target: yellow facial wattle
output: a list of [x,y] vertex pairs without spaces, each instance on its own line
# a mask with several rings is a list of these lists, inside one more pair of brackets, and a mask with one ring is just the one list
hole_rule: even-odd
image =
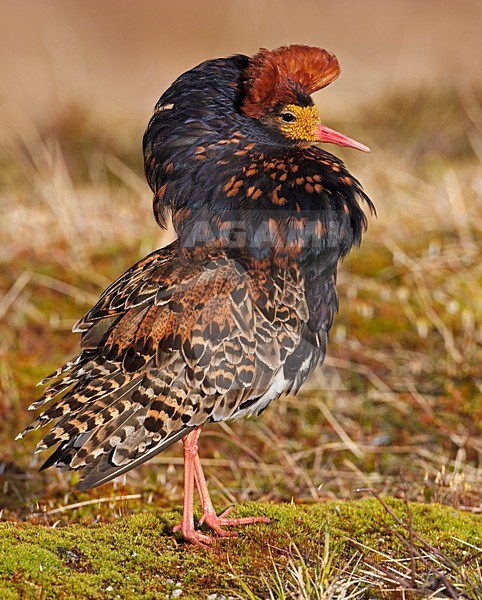
[[283,111],[290,113],[296,118],[290,122],[284,122],[280,116],[281,130],[286,137],[293,140],[312,142],[318,141],[315,135],[315,130],[320,121],[318,110],[316,106],[303,107],[298,105],[290,104],[284,107]]

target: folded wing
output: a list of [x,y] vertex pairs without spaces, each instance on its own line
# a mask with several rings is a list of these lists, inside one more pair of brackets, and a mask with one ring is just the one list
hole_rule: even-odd
[[232,419],[263,410],[267,404],[285,390],[299,385],[301,368],[318,360],[324,345],[324,338],[307,330],[308,310],[297,270],[281,271],[268,264],[233,260],[220,253],[198,262],[182,263],[174,244],[150,255],[131,268],[104,292],[96,306],[73,328],[82,333],[80,354],[43,381],[49,385],[41,398],[29,408],[36,409],[45,404],[51,403],[23,433],[47,425],[52,427],[38,446],[38,451],[58,446],[44,464],[82,470],[81,488],[86,489],[103,483],[142,463],[206,422]]

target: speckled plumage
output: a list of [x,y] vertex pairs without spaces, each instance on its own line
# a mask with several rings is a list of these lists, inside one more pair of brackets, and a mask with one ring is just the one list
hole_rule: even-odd
[[[31,409],[48,406],[24,432],[46,425],[53,425],[37,449],[57,448],[42,467],[54,465],[82,470],[81,489],[97,486],[135,467],[207,422],[233,419],[259,412],[283,392],[298,389],[325,354],[328,334],[338,305],[335,283],[338,263],[360,239],[367,222],[358,201],[370,202],[359,184],[336,157],[306,141],[287,138],[277,123],[282,107],[297,102],[301,108],[313,106],[309,93],[336,78],[339,68],[336,59],[327,52],[294,45],[271,54],[264,50],[252,59],[242,56],[208,61],[180,76],[159,100],[144,137],[146,177],[154,193],[154,213],[159,224],[164,225],[170,210],[178,239],[168,247],[156,251],[132,267],[104,292],[96,305],[73,328],[81,334],[81,354],[43,381],[49,386]],[[279,57],[283,59],[282,81],[268,82]]]

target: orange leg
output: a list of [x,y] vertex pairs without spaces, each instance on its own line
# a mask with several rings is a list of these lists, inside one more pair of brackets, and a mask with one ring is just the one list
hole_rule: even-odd
[[183,514],[181,524],[173,528],[174,532],[180,529],[182,534],[185,539],[196,545],[205,547],[211,545],[211,538],[195,530],[194,525],[193,503],[194,499],[194,479],[195,475],[194,462],[198,452],[197,441],[202,430],[199,428],[190,433],[183,439],[184,449],[184,493]]
[[270,518],[264,517],[227,518],[227,514],[232,510],[231,506],[219,516],[217,516],[211,499],[198,453],[198,447],[197,443],[202,429],[199,428],[189,434],[183,439],[184,449],[185,488],[184,493],[184,510],[181,525],[175,527],[174,531],[180,530],[185,538],[196,545],[205,546],[210,544],[212,540],[209,536],[197,532],[194,528],[193,506],[194,484],[195,483],[200,496],[203,513],[199,524],[205,523],[221,537],[232,536],[238,536],[237,532],[227,531],[222,526],[234,526],[250,524],[259,522],[270,523]]
[[194,460],[195,481],[201,500],[203,514],[199,522],[200,524],[205,523],[219,535],[223,537],[228,536],[238,536],[237,532],[229,531],[222,529],[223,526],[236,526],[262,522],[269,523],[270,519],[266,517],[227,518],[227,515],[232,511],[233,507],[228,507],[221,515],[217,516],[213,506],[199,456],[197,455]]

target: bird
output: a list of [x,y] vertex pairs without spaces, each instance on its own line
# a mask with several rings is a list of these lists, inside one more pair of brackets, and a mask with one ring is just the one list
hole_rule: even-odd
[[[215,512],[199,457],[198,442],[204,424],[260,415],[272,401],[286,393],[296,393],[326,354],[328,335],[338,308],[336,280],[339,263],[360,240],[368,225],[363,207],[375,208],[359,182],[349,173],[343,162],[322,146],[329,143],[368,152],[370,148],[324,125],[311,95],[336,80],[341,70],[335,54],[323,49],[295,43],[272,50],[262,48],[252,56],[238,55],[208,60],[180,75],[158,100],[143,138],[146,179],[153,193],[153,213],[158,224],[165,228],[170,214],[177,237],[174,242],[138,261],[103,292],[97,303],[72,329],[80,335],[80,353],[42,381],[46,388],[42,396],[28,408],[43,411],[18,437],[41,427],[50,426],[35,452],[55,448],[40,469],[52,466],[81,472],[80,491],[104,484],[145,462],[182,439],[184,460],[184,495],[182,521],[177,527],[185,540],[199,546],[209,546],[216,537],[238,535],[231,527],[270,521],[265,517],[232,518]],[[195,525],[193,508],[195,488],[199,493],[203,515]],[[204,524],[215,532],[208,535],[198,526]]]

